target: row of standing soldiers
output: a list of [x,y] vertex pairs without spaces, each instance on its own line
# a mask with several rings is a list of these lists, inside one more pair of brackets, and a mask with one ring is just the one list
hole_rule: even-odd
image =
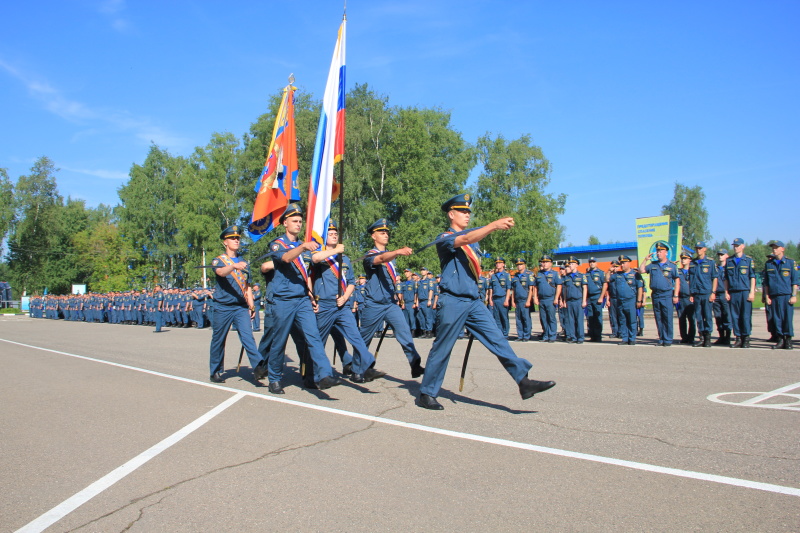
[[55,295],[35,296],[30,299],[30,316],[34,318],[101,323],[156,326],[160,331],[160,326],[205,328],[211,324],[213,309],[212,303],[215,289],[184,289],[170,288],[162,290],[158,285],[154,290],[130,291],[113,291],[105,293],[92,293],[68,295]]

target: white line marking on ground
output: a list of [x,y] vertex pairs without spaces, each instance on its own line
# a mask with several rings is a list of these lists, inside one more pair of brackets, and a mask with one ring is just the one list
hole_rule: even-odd
[[642,463],[571,451],[540,446],[497,438],[459,432],[348,411],[271,396],[256,392],[239,390],[224,386],[171,375],[103,360],[20,343],[0,338],[1,341],[26,347],[136,371],[211,388],[248,395],[266,400],[388,425],[467,440],[497,445],[552,455],[623,467],[643,471],[668,475],[793,496],[800,497],[800,488],[785,486],[699,472]]
[[[788,391],[794,390],[800,388],[800,383],[796,383],[768,392],[751,392],[747,391],[733,392],[726,392],[709,395],[707,399],[713,402],[729,405],[795,411],[800,411],[800,394],[788,394]],[[731,395],[737,396],[742,395],[752,395],[753,397],[747,400],[739,401],[729,401],[721,399]],[[788,403],[761,403],[778,397],[783,397],[794,398]]]
[[228,399],[175,433],[171,435],[87,487],[16,531],[18,533],[26,533],[41,532],[134,471],[211,420],[226,409],[247,395],[243,393],[239,393]]

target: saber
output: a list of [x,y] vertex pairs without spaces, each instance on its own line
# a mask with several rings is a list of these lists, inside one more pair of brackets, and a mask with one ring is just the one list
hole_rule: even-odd
[[236,371],[239,372],[241,366],[241,362],[243,357],[244,351],[244,346],[242,346],[240,350]]
[[461,375],[460,379],[459,392],[463,391],[464,382],[468,360],[471,349],[474,339],[473,333],[470,333],[468,342],[465,353],[464,360],[462,366]]
[[383,330],[379,339],[379,340],[378,344],[374,353],[374,357],[377,361],[378,354],[382,343],[389,327],[389,324],[387,323]]

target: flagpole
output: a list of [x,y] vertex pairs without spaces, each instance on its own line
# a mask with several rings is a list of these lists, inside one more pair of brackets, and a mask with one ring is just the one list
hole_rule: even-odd
[[[344,224],[344,159],[343,157],[340,164],[339,179],[339,222],[339,244],[343,244]],[[343,261],[344,253],[338,255],[338,284],[337,282],[339,296],[343,295],[342,283],[343,273]]]

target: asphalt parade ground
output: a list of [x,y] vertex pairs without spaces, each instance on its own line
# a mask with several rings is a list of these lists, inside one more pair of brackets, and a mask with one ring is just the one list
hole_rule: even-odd
[[[531,378],[556,380],[558,386],[525,402],[498,361],[480,343],[473,344],[463,393],[457,390],[466,341],[456,344],[440,398],[445,411],[427,411],[414,405],[419,388],[395,339],[385,339],[376,364],[388,377],[361,385],[350,383],[324,391],[301,389],[294,348],[289,341],[285,396],[275,396],[253,382],[247,359],[236,373],[240,345],[235,332],[228,336],[224,385],[208,382],[209,330],[175,329],[156,335],[147,327],[0,317],[0,357],[5,377],[1,392],[0,531],[314,531],[800,531],[800,350],[769,350],[762,314],[756,311],[752,349],[655,347],[652,321],[637,346],[618,346],[606,336],[601,344],[511,343],[518,354],[534,362]],[[433,340],[415,341],[424,361]]]

